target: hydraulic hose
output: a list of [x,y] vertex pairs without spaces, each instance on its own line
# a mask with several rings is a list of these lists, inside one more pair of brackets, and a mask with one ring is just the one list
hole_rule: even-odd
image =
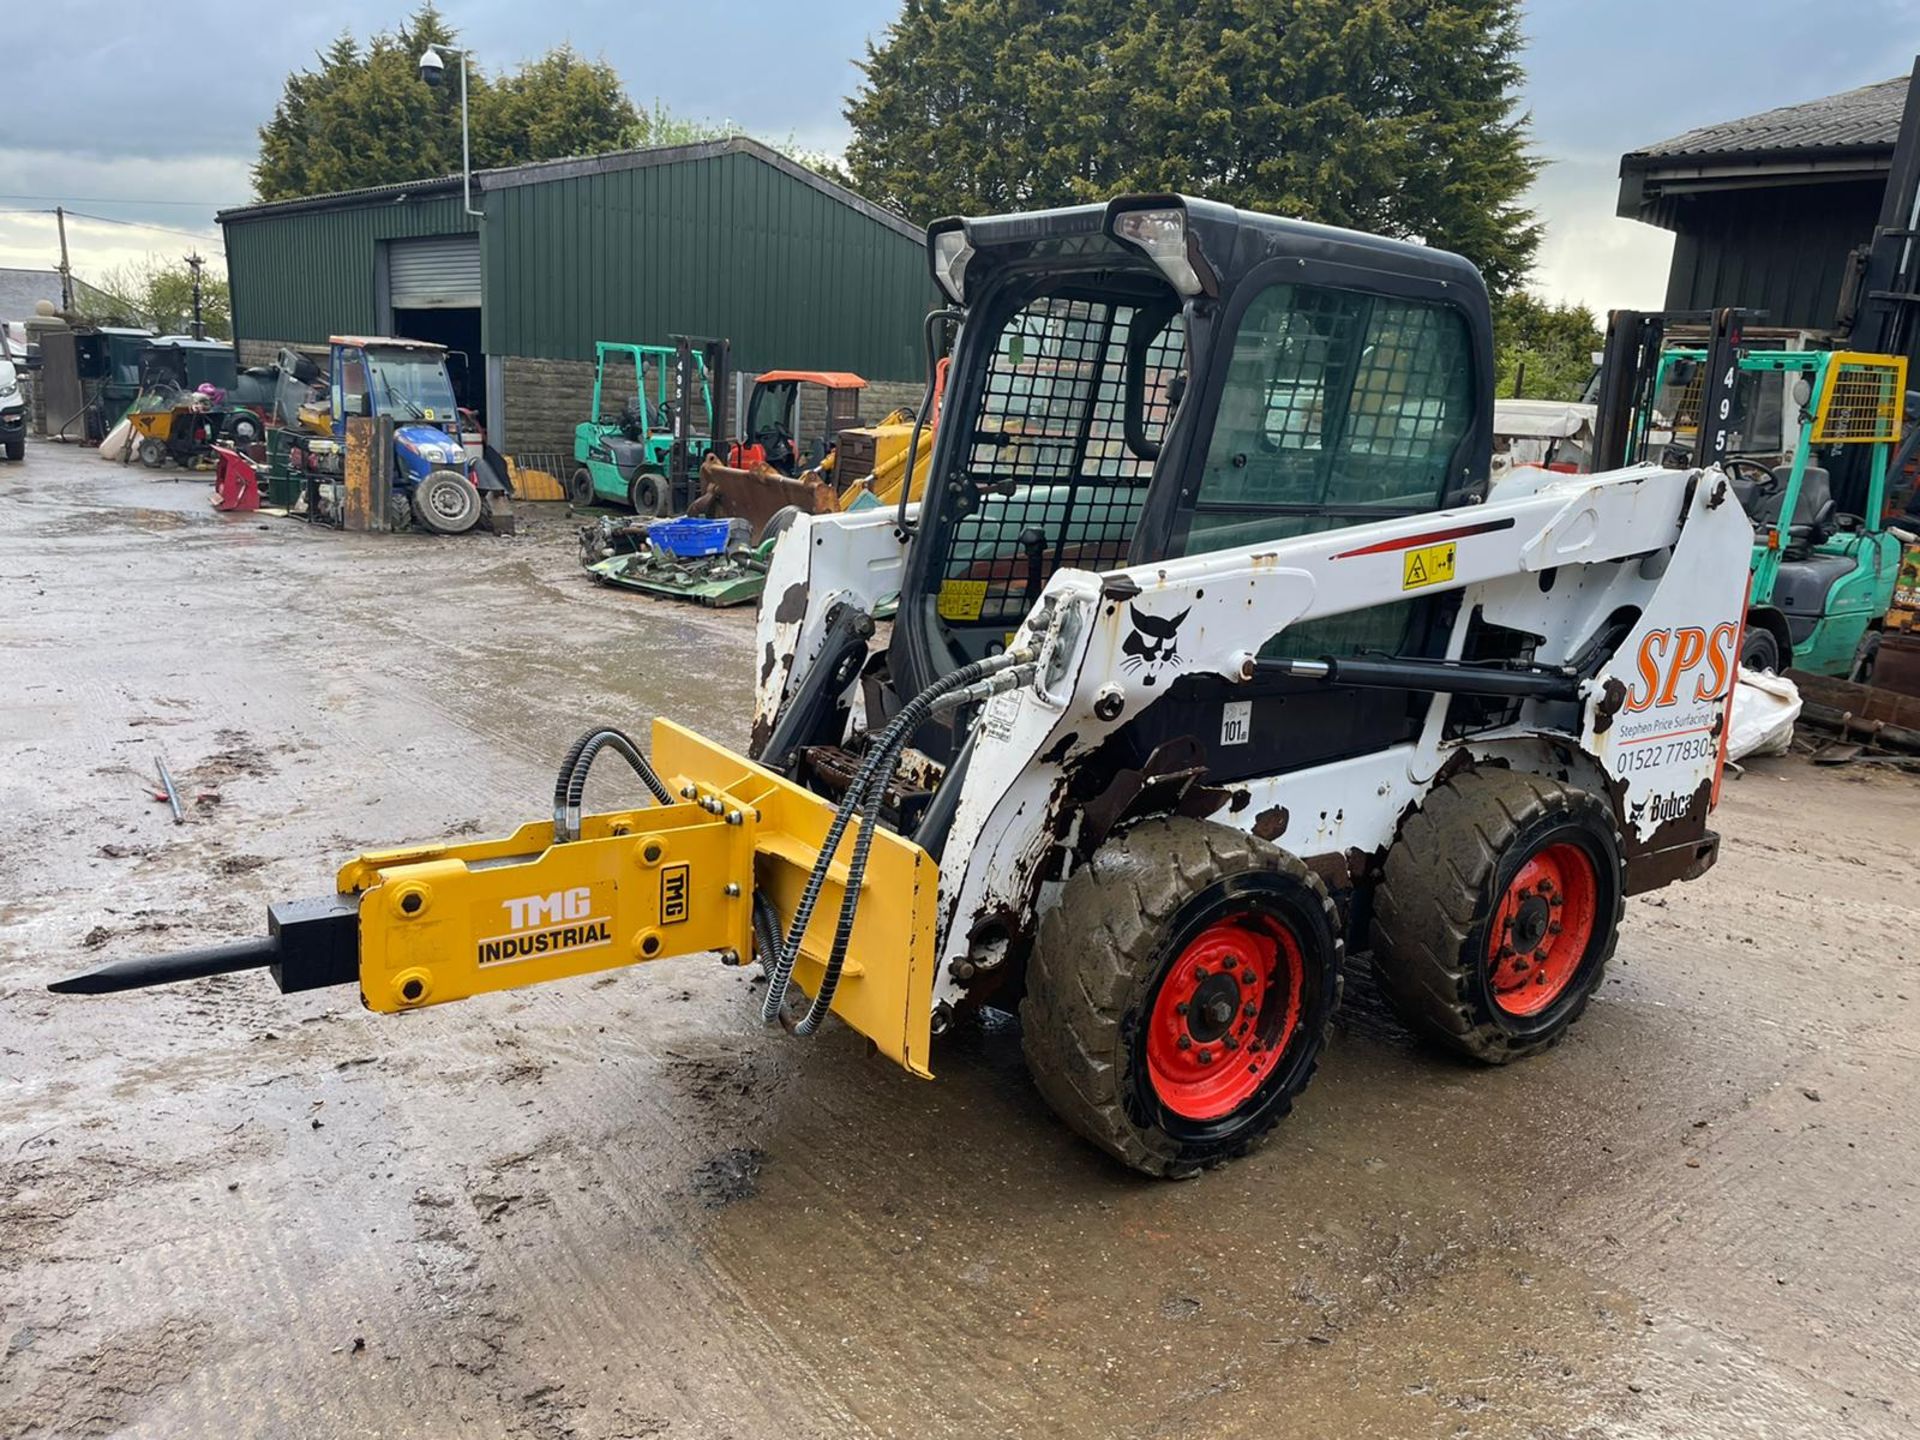
[[763,893],[756,891],[753,898],[752,923],[756,955],[770,974],[780,948],[781,940],[778,916],[772,903]]
[[672,794],[633,741],[617,729],[601,727],[586,732],[570,747],[562,763],[556,782],[554,797],[555,843],[565,843],[579,839],[582,799],[591,767],[602,749],[611,749],[622,757],[639,776],[658,804],[672,804]]
[[821,983],[806,1016],[793,1027],[795,1035],[810,1036],[828,1015],[841,975],[857,912],[859,896],[872,840],[888,783],[892,780],[904,749],[925,719],[938,711],[984,699],[999,691],[1012,688],[1031,678],[1032,663],[1017,662],[971,684],[926,700],[925,693],[913,703],[925,702],[922,714],[894,735],[885,753],[876,758],[859,818],[860,825],[849,867],[849,879]]
[[806,1016],[794,1026],[795,1034],[812,1035],[827,1014],[839,980],[858,907],[860,889],[886,786],[895,773],[901,753],[927,718],[944,704],[958,704],[1020,681],[1004,673],[1032,662],[1025,650],[1008,652],[969,664],[935,682],[910,700],[874,740],[864,762],[843,796],[810,875],[787,936],[774,953],[762,1018],[771,1023],[782,1013],[795,962],[829,870],[849,824],[858,812],[862,821],[850,860],[845,894],[821,985]]

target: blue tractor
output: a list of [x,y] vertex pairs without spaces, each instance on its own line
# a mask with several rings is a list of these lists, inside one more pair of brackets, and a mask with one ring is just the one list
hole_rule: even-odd
[[390,528],[405,529],[415,520],[434,534],[459,534],[471,529],[507,491],[494,466],[481,463],[483,445],[478,435],[468,444],[441,345],[401,338],[338,336],[330,338],[330,432],[335,442],[343,447],[348,417],[391,417],[394,426]]

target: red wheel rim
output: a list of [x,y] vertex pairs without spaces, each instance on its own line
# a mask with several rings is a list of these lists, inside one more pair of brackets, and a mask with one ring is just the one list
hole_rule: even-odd
[[1163,978],[1152,1008],[1145,1048],[1148,1073],[1158,1098],[1171,1111],[1187,1120],[1206,1121],[1226,1116],[1255,1095],[1277,1067],[1299,1023],[1304,971],[1300,947],[1288,926],[1269,915],[1245,914],[1209,925],[1183,949]]
[[1545,847],[1525,861],[1501,898],[1488,937],[1488,973],[1494,1004],[1512,1016],[1529,1017],[1545,1011],[1563,995],[1582,965],[1592,938],[1596,919],[1598,880],[1594,862],[1583,847],[1563,841]]

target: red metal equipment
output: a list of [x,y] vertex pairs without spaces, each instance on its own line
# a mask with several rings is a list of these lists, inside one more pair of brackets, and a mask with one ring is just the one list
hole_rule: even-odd
[[252,459],[230,447],[215,444],[214,504],[216,509],[229,512],[258,510],[260,504],[257,467]]

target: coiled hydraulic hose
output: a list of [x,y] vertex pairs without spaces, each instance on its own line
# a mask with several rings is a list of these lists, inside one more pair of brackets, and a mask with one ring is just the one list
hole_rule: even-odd
[[860,889],[883,796],[905,748],[919,728],[938,707],[970,701],[977,686],[991,691],[1019,682],[1016,678],[994,679],[1020,665],[1032,664],[1029,651],[1015,650],[969,664],[935,682],[910,700],[874,740],[859,771],[843,796],[810,875],[787,936],[771,954],[768,991],[763,1002],[763,1019],[771,1023],[782,1013],[800,947],[841,840],[856,812],[862,822],[850,860],[844,899],[821,984],[805,1017],[793,1026],[796,1035],[812,1035],[828,1013],[839,980],[858,907]]
[[599,727],[584,733],[569,749],[561,765],[554,792],[555,843],[565,843],[579,839],[582,799],[589,772],[600,750],[609,748],[621,756],[638,775],[659,804],[666,805],[673,801],[670,791],[632,740],[618,729]]

